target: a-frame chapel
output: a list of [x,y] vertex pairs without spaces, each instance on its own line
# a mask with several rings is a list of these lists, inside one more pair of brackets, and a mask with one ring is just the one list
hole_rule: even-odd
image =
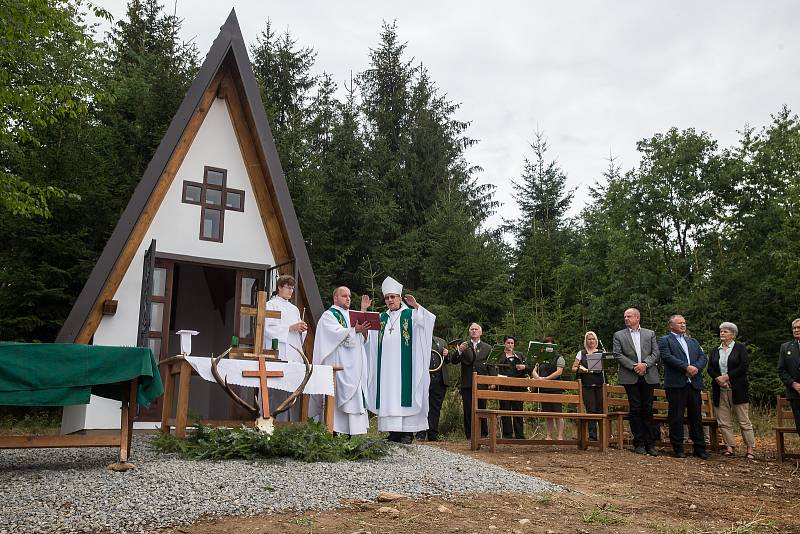
[[[159,361],[180,353],[179,329],[198,330],[192,342],[192,356],[219,354],[230,346],[231,337],[237,335],[243,347],[254,342],[255,318],[240,315],[240,306],[256,306],[256,291],[271,291],[278,274],[293,274],[297,280],[296,302],[310,326],[305,348],[310,359],[315,325],[324,309],[235,12],[232,10],[209,52],[57,337],[57,342],[120,346],[149,346]],[[64,407],[62,434],[83,429],[119,428],[119,402],[93,396],[90,405]],[[193,376],[189,412],[205,418],[230,419],[240,415],[219,387]],[[156,427],[160,417],[160,402],[138,416],[136,427]]]

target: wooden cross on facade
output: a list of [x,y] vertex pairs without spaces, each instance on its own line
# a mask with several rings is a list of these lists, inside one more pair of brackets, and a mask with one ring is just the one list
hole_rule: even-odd
[[223,242],[224,218],[225,210],[244,211],[244,191],[227,187],[227,169],[204,166],[203,182],[183,181],[182,203],[201,205],[201,218],[199,240]]
[[267,377],[283,377],[285,374],[281,371],[267,371],[265,363],[265,358],[262,354],[258,356],[259,367],[259,371],[242,371],[242,377],[258,377],[260,380],[260,384],[262,411],[262,417],[266,418],[270,418],[270,413],[268,396],[267,381]]

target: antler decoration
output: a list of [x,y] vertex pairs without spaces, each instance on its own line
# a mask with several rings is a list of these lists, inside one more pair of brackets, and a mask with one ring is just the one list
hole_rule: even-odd
[[231,398],[240,406],[246,410],[253,418],[259,417],[259,410],[257,406],[252,405],[245,401],[235,393],[231,389],[227,382],[227,377],[223,380],[218,371],[218,364],[221,359],[229,354],[233,346],[215,358],[212,358],[211,367],[212,373],[216,381]]
[[299,354],[303,360],[305,367],[305,373],[304,378],[296,390],[285,399],[272,413],[273,417],[287,410],[293,406],[303,391],[313,372],[313,364],[310,363],[303,351],[293,345],[289,344],[289,346]]
[[227,382],[227,377],[223,380],[218,371],[218,364],[221,359],[228,355],[233,347],[230,348],[215,358],[212,358],[211,367],[212,373],[217,383],[222,387],[226,394],[240,406],[246,410],[256,421],[256,427],[265,432],[271,434],[272,426],[272,419],[276,416],[292,407],[302,393],[313,372],[313,364],[308,359],[302,350],[290,344],[289,346],[298,353],[301,357],[305,366],[305,371],[304,378],[296,389],[274,410],[269,418],[262,418],[258,406],[252,405],[245,401],[235,393],[231,389]]

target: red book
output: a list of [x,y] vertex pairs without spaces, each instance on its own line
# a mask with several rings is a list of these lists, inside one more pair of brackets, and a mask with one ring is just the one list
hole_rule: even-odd
[[349,310],[349,318],[351,327],[355,326],[358,321],[362,323],[369,322],[369,330],[373,330],[378,331],[380,328],[380,314],[376,312],[364,312],[352,310]]

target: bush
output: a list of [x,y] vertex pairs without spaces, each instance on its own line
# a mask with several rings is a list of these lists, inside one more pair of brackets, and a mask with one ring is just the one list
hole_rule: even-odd
[[216,428],[201,425],[185,440],[181,440],[169,434],[161,434],[151,443],[154,448],[166,453],[177,453],[185,458],[202,460],[255,459],[288,458],[308,462],[333,462],[345,460],[376,459],[386,455],[390,447],[389,443],[383,439],[363,436],[348,436],[330,434],[322,424],[311,421],[307,423],[277,426],[271,436],[252,428],[244,427],[234,429]]

